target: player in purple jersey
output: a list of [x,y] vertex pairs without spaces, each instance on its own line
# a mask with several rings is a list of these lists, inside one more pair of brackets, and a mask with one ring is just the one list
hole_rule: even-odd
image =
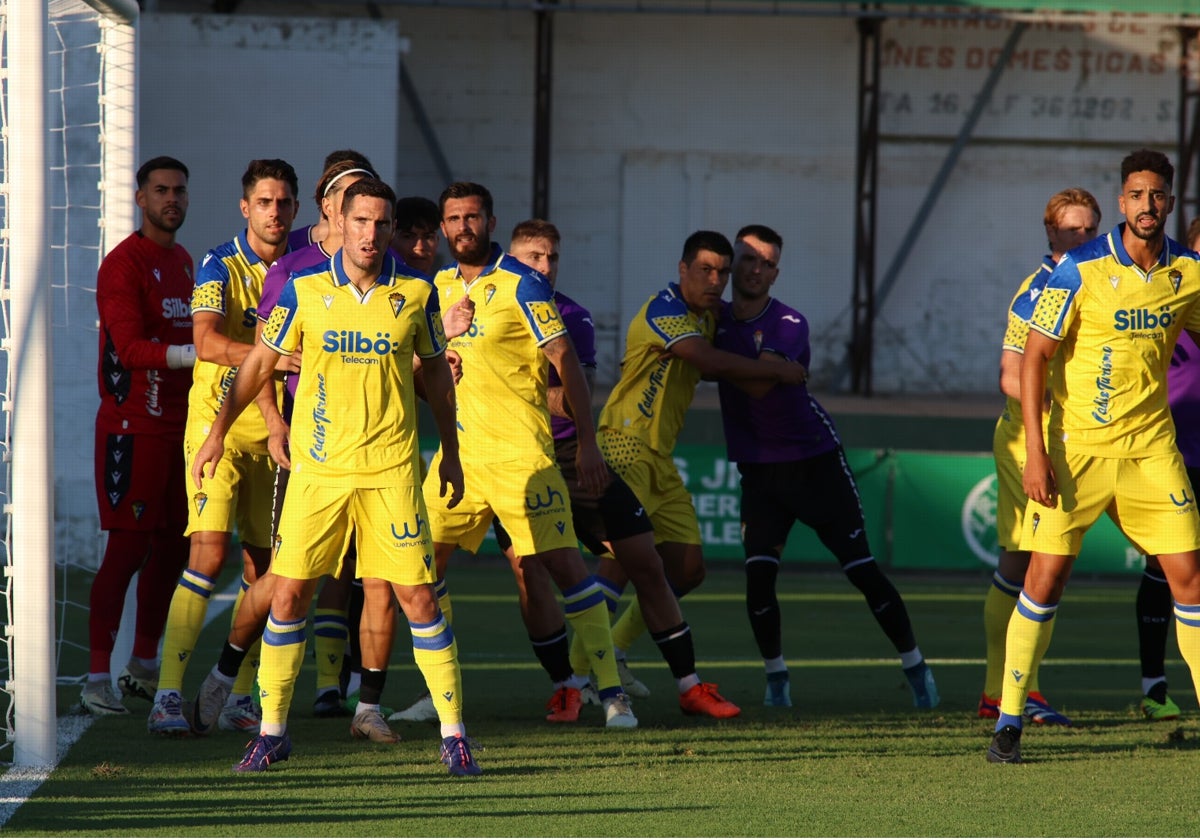
[[[322,211],[316,223],[294,229],[289,236],[289,247],[291,251],[298,251],[322,241],[329,233],[331,229],[329,219]],[[375,169],[366,156],[352,149],[344,149],[331,152],[325,157],[322,172],[326,172],[337,164],[351,162],[355,166],[344,168],[343,172],[352,168],[364,170],[374,177],[378,177]],[[318,188],[315,198],[316,206],[321,209],[323,193],[321,189],[322,184],[318,182]],[[346,187],[340,186],[341,191]]]
[[[879,625],[895,647],[918,708],[934,708],[940,700],[932,673],[920,651],[902,598],[875,561],[868,544],[858,490],[832,421],[804,385],[736,385],[720,380],[719,391],[729,459],[737,463],[741,476],[741,513],[746,564],[746,603],[750,624],[766,668],[765,706],[791,706],[789,676],[782,652],[780,608],[776,594],[776,580],[782,551],[794,521],[813,528],[824,545],[833,553],[852,584],[860,590]],[[733,302],[722,307],[715,343],[718,348],[752,358],[787,360],[810,366],[809,327],[804,316],[769,295],[777,276],[783,238],[768,226],[749,225],[737,232],[732,274]]]
[[[626,483],[610,470],[608,485],[600,494],[581,487],[575,470],[576,430],[556,367],[550,365],[547,395],[556,460],[569,489],[574,529],[581,542],[602,561],[595,577],[603,592],[611,615],[615,610],[625,579],[633,582],[649,631],[677,682],[685,712],[721,718],[735,717],[741,710],[714,691],[692,691],[702,684],[696,672],[693,637],[665,575],[663,562],[656,549],[652,526],[643,506]],[[551,577],[542,563],[517,556],[499,520],[495,522],[496,538],[512,567],[518,587],[520,608],[533,649],[556,689],[547,706],[551,722],[573,722],[578,720],[585,692],[597,706],[600,698],[589,682],[586,652],[579,650],[572,658],[562,611],[555,598]],[[520,223],[513,229],[509,253],[540,273],[555,287],[559,260],[560,235],[554,224],[536,219]],[[592,388],[596,363],[594,326],[588,310],[556,289],[553,297]]]

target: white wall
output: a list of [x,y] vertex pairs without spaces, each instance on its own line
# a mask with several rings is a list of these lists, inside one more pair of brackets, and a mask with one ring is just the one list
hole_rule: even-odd
[[[712,227],[732,235],[743,223],[761,222],[779,229],[786,242],[778,295],[809,315],[814,335],[814,379],[834,387],[850,329],[858,43],[854,20],[776,16],[709,16],[562,12],[556,18],[550,215],[563,232],[562,288],[593,309],[601,332],[601,382],[614,378],[624,326],[648,294],[674,278],[682,239],[695,228]],[[397,83],[401,53],[455,177],[481,181],[496,194],[499,238],[531,212],[534,13],[381,5],[382,20],[367,20],[365,3],[295,5],[245,0],[234,17],[200,14],[207,2],[160,0],[142,20],[140,158],[172,153],[192,167],[192,206],[180,239],[196,257],[241,229],[239,175],[252,157],[284,157],[301,173],[302,222],[315,218],[310,195],[325,152],[347,145],[367,153],[400,194],[438,195],[444,184]],[[950,178],[877,320],[874,384],[877,393],[993,392],[1005,311],[1015,285],[1034,268],[1045,246],[1040,220],[1047,196],[1068,185],[1092,189],[1113,224],[1119,159],[1132,148],[1150,143],[1174,152],[1178,37],[1174,30],[1127,20],[1084,27],[1043,26],[1027,32],[972,142]],[[881,281],[1010,26],[951,21],[892,21],[885,24],[877,268]],[[90,424],[60,420],[60,474],[91,462]],[[89,417],[97,399],[90,377],[59,401],[74,418]],[[90,470],[63,480],[60,496],[90,499]],[[94,370],[90,338],[77,363]],[[332,13],[323,19],[263,16]]]
[[175,156],[189,166],[191,205],[179,237],[198,264],[207,250],[227,241],[246,224],[239,211],[242,172],[253,158],[281,158],[290,162],[300,176],[300,224],[317,220],[313,193],[325,154],[336,148],[354,148],[367,155],[385,180],[396,179],[396,128],[398,120],[399,57],[404,44],[394,21],[159,14],[145,14],[141,22],[140,155],[143,160],[162,154]]
[[[858,42],[854,21],[801,18],[561,13],[556,18],[550,215],[564,233],[561,286],[593,309],[606,343],[600,378],[613,378],[622,328],[650,292],[673,279],[683,237],[702,226],[733,234],[742,223],[761,222],[779,229],[786,243],[778,294],[807,313],[820,346],[812,361],[817,382],[832,388],[850,331]],[[1065,186],[1081,185],[1097,194],[1109,222],[1115,222],[1116,175],[1122,155],[1148,142],[1174,151],[1177,36],[1173,30],[1128,22],[1089,27],[1042,26],[1028,30],[976,133],[983,140],[967,147],[878,317],[874,379],[876,392],[992,392],[1007,303],[1020,280],[1033,270],[1046,247],[1040,221],[1047,197]],[[496,193],[500,231],[529,214],[532,162],[533,14],[514,12],[392,8],[412,46],[406,61],[456,176],[482,181]],[[885,24],[877,270],[881,281],[1010,28],[952,20],[935,22],[896,21]],[[415,187],[435,196],[441,186],[416,128],[401,124],[401,160]]]

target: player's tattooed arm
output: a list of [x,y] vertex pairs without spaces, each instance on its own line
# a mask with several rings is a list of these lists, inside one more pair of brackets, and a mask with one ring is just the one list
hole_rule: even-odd
[[[573,419],[573,415],[565,397],[565,392],[562,386],[551,386],[547,390],[547,403],[551,415],[564,418]],[[596,370],[591,366],[582,366],[589,393],[594,393]]]

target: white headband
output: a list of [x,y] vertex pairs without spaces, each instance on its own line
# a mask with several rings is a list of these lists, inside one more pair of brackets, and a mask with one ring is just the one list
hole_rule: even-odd
[[339,179],[347,175],[357,173],[361,173],[371,177],[376,177],[374,173],[369,170],[360,168],[353,168],[340,173],[331,179],[321,196],[326,198],[330,191]]

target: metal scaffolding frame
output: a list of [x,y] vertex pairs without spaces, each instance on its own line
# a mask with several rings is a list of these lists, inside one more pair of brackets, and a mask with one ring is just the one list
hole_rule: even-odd
[[[985,82],[928,191],[883,279],[876,277],[876,261],[879,147],[880,33],[886,19],[1000,19],[1015,22],[1002,54],[1009,57],[1030,22],[1079,21],[1096,14],[1121,15],[1138,14],[1141,20],[1179,27],[1183,64],[1178,93],[1178,132],[1177,237],[1183,238],[1188,219],[1200,215],[1200,15],[1194,11],[1195,0],[1040,0],[1037,10],[1025,7],[1026,0],[986,0],[986,8],[935,0],[916,7],[903,0],[801,2],[788,0],[524,0],[378,0],[362,5],[371,17],[379,17],[381,6],[527,11],[533,14],[536,51],[534,93],[532,215],[544,219],[549,213],[553,76],[552,59],[554,16],[563,13],[633,13],[844,18],[856,20],[859,37],[859,66],[856,150],[854,254],[851,335],[837,379],[843,382],[847,373],[853,393],[871,396],[875,314],[898,278],[915,238],[928,220],[1004,69],[1007,60],[998,61]],[[418,93],[407,75],[403,73],[404,93],[420,124],[422,136],[444,176],[451,168],[425,113]],[[212,0],[213,12],[232,13],[243,5],[243,0]],[[288,0],[256,0],[257,4],[296,5]],[[146,0],[146,11],[153,11],[158,2]],[[337,4],[338,14],[345,15],[347,4]]]

